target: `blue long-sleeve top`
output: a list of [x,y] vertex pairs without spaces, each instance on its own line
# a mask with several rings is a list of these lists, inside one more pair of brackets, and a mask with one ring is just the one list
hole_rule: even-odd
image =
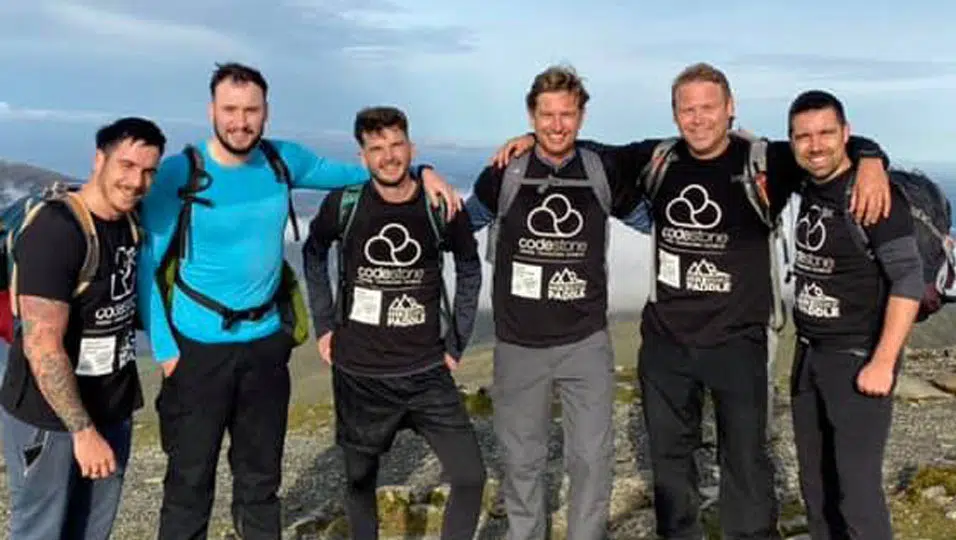
[[[287,187],[279,181],[262,152],[256,148],[245,163],[235,166],[222,165],[212,159],[205,141],[196,146],[203,158],[205,169],[212,179],[211,185],[199,195],[212,202],[212,207],[193,204],[186,259],[181,262],[181,278],[191,287],[232,309],[241,310],[262,305],[272,298],[279,284],[283,259],[284,232],[288,216]],[[225,330],[220,315],[198,304],[174,286],[171,315],[167,317],[156,272],[173,238],[182,202],[177,191],[188,183],[189,163],[185,154],[181,153],[163,159],[150,191],[142,202],[141,219],[145,238],[139,257],[138,306],[155,361],[162,362],[178,358],[180,354],[172,328],[187,338],[204,343],[242,342],[259,339],[280,330],[280,321],[276,310],[256,321],[244,320]],[[370,176],[362,166],[329,160],[296,143],[278,140],[271,140],[288,167],[294,188],[328,190],[365,182]]]

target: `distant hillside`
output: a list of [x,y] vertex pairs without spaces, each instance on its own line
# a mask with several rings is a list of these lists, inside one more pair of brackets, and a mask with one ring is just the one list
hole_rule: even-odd
[[77,179],[51,170],[20,163],[11,162],[0,159],[0,205],[4,206],[22,195],[32,186],[46,185],[58,180],[73,182],[77,182]]

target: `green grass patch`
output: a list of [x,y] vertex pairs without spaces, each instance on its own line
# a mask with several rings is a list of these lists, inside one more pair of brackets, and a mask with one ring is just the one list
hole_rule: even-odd
[[309,434],[313,433],[320,428],[329,426],[335,421],[335,414],[334,405],[328,401],[321,403],[294,403],[290,405],[288,417],[288,430],[290,433],[303,434]]
[[937,486],[942,486],[945,490],[947,496],[956,496],[956,466],[926,466],[919,469],[908,484],[905,492],[908,502],[915,502],[921,498],[921,493],[925,490]]
[[491,397],[483,386],[472,392],[462,391],[461,394],[466,410],[471,417],[484,418],[490,418],[493,413],[493,405]]
[[907,497],[895,498],[890,501],[893,519],[893,527],[896,538],[903,540],[951,540],[956,538],[956,521],[948,519],[942,509],[933,502],[923,499],[911,499]]

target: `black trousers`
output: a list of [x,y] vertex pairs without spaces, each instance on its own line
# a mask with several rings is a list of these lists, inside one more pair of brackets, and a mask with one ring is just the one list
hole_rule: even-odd
[[344,450],[347,483],[346,508],[353,540],[377,540],[378,534],[376,488],[380,456],[390,448],[398,431],[402,429],[412,429],[422,436],[438,457],[450,485],[450,494],[445,509],[441,535],[441,540],[472,540],[476,529],[486,477],[481,453],[474,430],[450,372],[443,365],[421,373],[395,377],[362,377],[333,367],[333,375],[338,443]]
[[893,538],[890,517],[884,494],[882,469],[884,453],[892,418],[892,396],[874,397],[863,395],[856,389],[856,376],[869,358],[869,353],[822,349],[800,340],[796,348],[791,381],[792,411],[802,493],[807,511],[810,534],[814,540],[845,539],[885,540]]
[[214,496],[216,467],[224,434],[228,429],[231,442],[228,457],[233,477],[232,511],[235,529],[244,540],[277,540],[281,537],[280,504],[277,494],[281,481],[281,469],[290,393],[288,362],[292,346],[287,335],[280,333],[250,343],[204,344],[179,336],[180,360],[172,376],[165,379],[156,401],[160,424],[162,448],[168,457],[160,519],[159,538],[163,540],[184,540],[205,539]]
[[773,467],[770,459],[767,432],[767,339],[739,338],[712,348],[689,348],[645,331],[639,357],[639,375],[654,483],[654,503],[658,536],[668,540],[701,539],[703,530],[699,521],[700,495],[694,453],[701,443],[701,422],[704,391],[709,388],[715,406],[720,474],[719,518],[725,539],[780,539],[777,527],[778,509],[773,483]]

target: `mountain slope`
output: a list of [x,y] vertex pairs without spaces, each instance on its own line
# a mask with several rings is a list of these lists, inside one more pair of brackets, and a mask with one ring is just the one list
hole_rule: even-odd
[[26,164],[7,161],[0,159],[0,207],[4,207],[12,201],[26,193],[31,187],[49,184],[57,180],[71,182],[78,182],[78,179],[47,169],[41,168]]

